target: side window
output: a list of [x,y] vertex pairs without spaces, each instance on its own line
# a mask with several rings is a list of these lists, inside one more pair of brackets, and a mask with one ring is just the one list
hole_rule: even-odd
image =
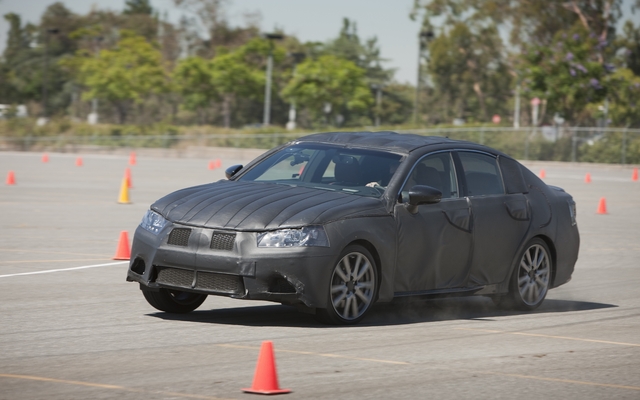
[[442,192],[442,198],[458,198],[458,190],[455,171],[450,153],[447,152],[430,155],[422,159],[416,164],[407,181],[404,190],[408,190],[415,185],[424,185],[434,187]]
[[460,151],[458,154],[462,165],[467,186],[467,191],[469,196],[478,196],[485,195],[504,194],[504,188],[501,176],[495,158],[481,153],[467,152]]

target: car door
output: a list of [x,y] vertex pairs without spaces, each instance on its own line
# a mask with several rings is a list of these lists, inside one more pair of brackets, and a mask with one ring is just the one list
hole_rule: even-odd
[[402,192],[406,194],[413,185],[425,185],[434,187],[442,192],[442,199],[439,203],[420,205],[414,213],[406,206],[406,202],[397,202],[394,212],[397,223],[398,239],[397,265],[394,286],[394,292],[398,295],[431,290],[463,287],[467,279],[472,240],[469,205],[465,198],[460,198],[454,163],[450,152],[442,152],[424,156],[414,166],[403,186]]
[[471,207],[473,231],[473,253],[468,284],[469,286],[488,285],[499,283],[506,279],[517,251],[529,227],[529,206],[523,193],[507,193],[497,158],[493,155],[481,152],[465,151],[459,151],[453,154],[461,171],[459,175],[463,192],[469,200]]

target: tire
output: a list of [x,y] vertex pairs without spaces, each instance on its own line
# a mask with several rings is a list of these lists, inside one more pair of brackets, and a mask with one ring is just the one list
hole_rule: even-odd
[[154,291],[142,289],[143,295],[149,304],[158,310],[170,313],[187,313],[196,309],[204,302],[207,297],[207,294],[202,294],[186,292],[161,288],[159,291]]
[[502,297],[499,303],[500,307],[526,311],[531,311],[537,308],[544,300],[548,292],[552,269],[552,265],[551,254],[547,245],[541,238],[535,238],[527,243],[524,251],[517,257],[515,268],[512,274],[509,286],[509,292],[506,296]]
[[358,323],[364,318],[376,299],[378,287],[378,272],[374,259],[368,250],[358,245],[350,245],[343,250],[338,261],[331,271],[331,277],[329,286],[326,290],[327,296],[327,308],[316,310],[316,318],[321,322],[336,325],[349,325]]

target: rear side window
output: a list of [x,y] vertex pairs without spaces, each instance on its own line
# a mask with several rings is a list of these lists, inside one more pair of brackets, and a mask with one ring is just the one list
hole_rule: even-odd
[[528,189],[524,180],[520,164],[514,160],[500,155],[498,158],[501,169],[506,191],[508,194],[521,193],[528,193]]
[[487,195],[504,194],[504,188],[501,175],[495,158],[485,154],[470,152],[457,152],[462,165],[466,182],[468,196],[478,196]]

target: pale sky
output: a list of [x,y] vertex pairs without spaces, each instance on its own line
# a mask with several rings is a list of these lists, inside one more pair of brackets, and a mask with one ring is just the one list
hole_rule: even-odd
[[[243,15],[247,12],[259,11],[262,17],[260,28],[265,31],[270,31],[277,27],[283,29],[285,33],[295,35],[302,41],[317,41],[324,42],[337,36],[344,17],[356,21],[360,38],[364,40],[373,36],[377,36],[383,58],[390,59],[384,67],[396,69],[395,77],[397,81],[415,83],[417,71],[418,34],[420,23],[409,20],[409,15],[414,0],[249,0],[229,0],[227,15],[232,25],[244,25]],[[37,23],[47,6],[56,0],[0,0],[0,16],[10,12],[18,13],[24,22]],[[123,10],[125,0],[60,0],[68,8],[77,14],[87,14],[93,5],[101,9]],[[161,13],[168,12],[170,22],[177,22],[185,11],[174,6],[173,0],[150,0],[151,5]],[[0,53],[5,49],[8,25],[4,18],[0,18]],[[625,15],[622,20],[633,19],[637,26],[640,22],[640,12],[636,11],[635,16],[630,13],[631,0],[624,0]]]

